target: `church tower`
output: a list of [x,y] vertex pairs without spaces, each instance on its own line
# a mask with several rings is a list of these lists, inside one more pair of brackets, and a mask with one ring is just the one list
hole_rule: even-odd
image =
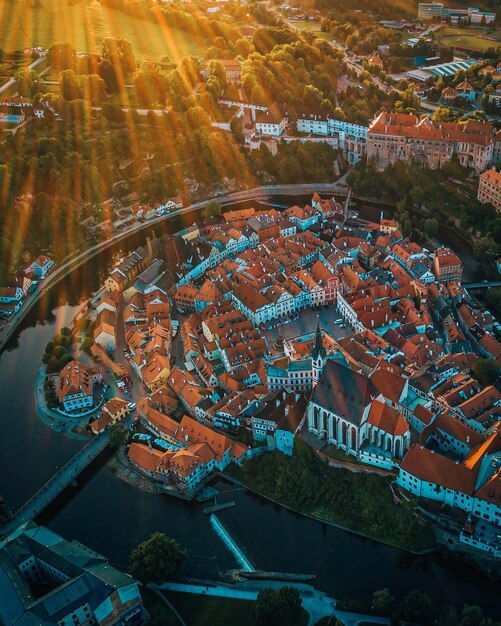
[[315,341],[312,352],[312,364],[313,386],[317,384],[326,362],[326,351],[323,345],[322,338],[322,331],[321,333],[319,317],[317,321],[317,326],[315,338]]

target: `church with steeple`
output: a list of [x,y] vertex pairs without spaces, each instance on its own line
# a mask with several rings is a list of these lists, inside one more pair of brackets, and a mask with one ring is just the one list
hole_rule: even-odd
[[320,321],[318,317],[317,323],[317,327],[315,335],[315,342],[313,348],[311,357],[312,363],[312,383],[314,387],[318,382],[325,365],[327,353],[323,344],[322,333],[320,327]]
[[327,361],[336,360],[347,365],[346,355],[335,339],[320,327],[320,323],[318,319],[316,331],[301,336],[283,340],[284,356],[276,357],[267,363],[267,384],[270,391],[283,389],[297,393],[311,392],[319,381]]

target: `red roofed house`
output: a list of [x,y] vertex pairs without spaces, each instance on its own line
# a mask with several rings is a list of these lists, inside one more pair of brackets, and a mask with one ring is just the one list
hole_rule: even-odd
[[90,368],[75,360],[73,360],[64,367],[59,374],[57,386],[58,397],[59,403],[63,405],[65,411],[73,411],[76,409],[84,408],[93,406],[93,394],[94,384],[102,379],[100,371],[93,367]]
[[33,273],[36,277],[44,279],[50,270],[54,265],[54,261],[47,256],[41,255],[25,270],[28,273]]
[[447,282],[456,281],[460,282],[462,278],[462,263],[458,256],[449,249],[447,248],[441,248],[434,251],[434,258],[433,267],[435,276],[439,282]]
[[490,203],[499,212],[501,212],[501,173],[492,168],[480,174],[477,199],[483,203]]
[[107,402],[103,407],[100,416],[89,425],[94,434],[99,434],[105,430],[109,426],[116,423],[124,418],[129,411],[128,404],[126,401],[118,397],[114,397]]

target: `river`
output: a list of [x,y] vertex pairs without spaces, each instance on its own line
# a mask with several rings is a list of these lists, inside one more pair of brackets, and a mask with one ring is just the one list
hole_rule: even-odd
[[[415,588],[429,592],[437,605],[451,603],[461,606],[464,602],[481,604],[494,616],[499,615],[499,590],[474,569],[433,556],[415,557],[403,552],[299,516],[230,485],[221,482],[220,489],[231,492],[227,497],[236,502],[236,506],[218,513],[218,517],[257,569],[311,573],[316,575],[315,585],[335,597],[353,597],[368,600],[374,590],[387,586],[398,597]],[[45,345],[59,328],[71,320],[79,303],[98,288],[109,265],[122,250],[131,249],[144,241],[145,234],[134,236],[81,267],[52,289],[28,316],[0,358],[0,397],[2,433],[0,440],[0,493],[14,511],[32,495],[83,444],[64,437],[45,426],[34,412],[33,383]],[[77,488],[70,488],[41,516],[40,521],[70,539],[76,539],[103,553],[114,562],[125,563],[132,548],[155,531],[163,531],[188,548],[189,556],[183,568],[183,574],[200,577],[211,576],[238,566],[202,511],[203,505],[188,503],[169,497],[145,493],[117,479],[106,467],[101,458],[82,477]]]

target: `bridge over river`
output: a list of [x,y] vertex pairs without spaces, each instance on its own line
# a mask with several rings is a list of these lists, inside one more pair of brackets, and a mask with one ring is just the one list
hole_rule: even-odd
[[105,449],[109,442],[109,433],[107,430],[92,439],[53,476],[16,512],[12,518],[0,527],[0,536],[6,536],[27,521],[32,520],[44,510],[63,490],[74,482],[85,468]]
[[462,283],[462,286],[466,289],[474,290],[481,289],[488,289],[496,287],[501,287],[501,280],[493,281],[486,280],[482,281],[465,283]]

